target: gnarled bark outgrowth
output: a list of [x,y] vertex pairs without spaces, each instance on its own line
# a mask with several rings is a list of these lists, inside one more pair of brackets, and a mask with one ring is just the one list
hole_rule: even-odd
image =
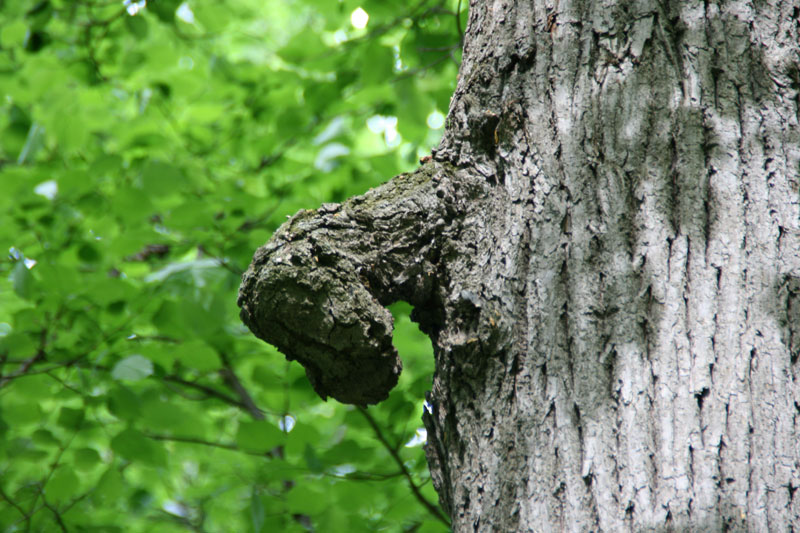
[[274,345],[291,360],[296,360],[304,366],[312,386],[323,399],[330,396],[344,403],[364,405],[383,401],[396,383],[402,365],[391,341],[393,319],[385,306],[402,299],[418,307],[418,318],[434,330],[436,302],[441,274],[439,261],[443,244],[460,228],[464,218],[468,189],[454,183],[450,166],[430,162],[413,173],[401,175],[381,186],[342,204],[327,204],[315,211],[301,211],[279,228],[270,241],[258,250],[242,281],[239,297],[242,321],[260,338]]

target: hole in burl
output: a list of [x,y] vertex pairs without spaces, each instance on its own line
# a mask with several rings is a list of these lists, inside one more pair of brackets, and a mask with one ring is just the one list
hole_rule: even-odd
[[398,385],[409,390],[414,397],[424,399],[424,392],[430,390],[435,365],[431,340],[418,326],[411,318],[414,307],[405,301],[397,301],[387,307],[394,317],[394,329],[392,337],[393,344],[403,362],[403,371],[400,376]]

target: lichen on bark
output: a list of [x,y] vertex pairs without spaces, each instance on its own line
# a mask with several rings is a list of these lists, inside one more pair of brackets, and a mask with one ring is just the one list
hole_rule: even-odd
[[324,204],[315,211],[300,211],[278,229],[269,242],[257,250],[241,284],[238,301],[243,322],[260,338],[274,345],[291,360],[296,360],[302,364],[315,391],[324,399],[330,396],[341,402],[362,405],[376,403],[386,398],[397,382],[402,366],[392,342],[393,318],[385,306],[402,299],[416,305],[427,305],[432,295],[442,234],[452,226],[458,214],[452,198],[448,167],[430,161],[412,173],[401,175],[387,183],[341,204]]

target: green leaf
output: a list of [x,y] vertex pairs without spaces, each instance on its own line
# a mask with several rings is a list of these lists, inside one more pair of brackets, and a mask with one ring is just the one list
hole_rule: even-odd
[[167,459],[165,451],[161,444],[146,438],[142,433],[132,428],[128,428],[116,435],[111,441],[111,449],[117,454],[131,461],[139,461],[148,465],[161,467],[166,466]]
[[22,426],[42,421],[42,413],[38,402],[34,401],[21,402],[9,401],[2,404],[3,417],[7,423],[13,427],[18,426]]
[[180,170],[172,165],[158,161],[151,161],[143,168],[141,176],[143,189],[147,193],[149,197],[158,200],[164,196],[185,191],[186,181]]
[[174,21],[175,13],[182,0],[151,0],[147,2],[146,10],[147,9],[154,12],[161,21],[167,23],[171,23]]
[[125,483],[119,471],[115,468],[111,467],[103,474],[97,484],[97,488],[96,493],[99,500],[106,503],[115,502],[119,499],[122,494],[125,487]]
[[141,40],[146,38],[148,34],[148,29],[147,20],[142,16],[124,16],[126,28],[130,31],[132,35]]
[[193,6],[193,12],[196,18],[205,28],[208,32],[218,32],[224,29],[230,21],[231,15],[230,9],[222,4],[211,2],[202,2]]
[[67,407],[62,407],[60,410],[57,422],[58,425],[66,429],[74,431],[80,428],[84,419],[84,410],[80,409],[75,409]]
[[34,374],[21,377],[15,380],[14,385],[14,392],[16,397],[26,397],[31,400],[35,401],[49,396],[54,389],[54,383],[52,379],[45,375],[38,375]]
[[298,32],[285,46],[278,51],[278,55],[290,63],[301,63],[305,60],[311,58],[319,58],[325,52],[327,48],[321,40],[318,34],[312,31]]
[[92,448],[80,448],[74,452],[74,464],[76,469],[83,472],[91,471],[92,470],[101,463],[101,458],[98,452]]
[[220,368],[220,361],[216,351],[204,341],[196,340],[192,340],[182,344],[176,349],[174,354],[177,360],[181,361],[182,364],[188,367],[194,368],[201,372],[206,372],[215,370]]
[[17,163],[21,165],[27,162],[34,160],[36,155],[43,146],[44,144],[45,130],[39,123],[33,123],[30,127],[24,144],[17,158]]
[[307,443],[305,447],[303,455],[307,466],[311,472],[316,473],[320,473],[324,470],[324,465],[317,455],[315,445],[313,446]]
[[287,455],[298,457],[303,457],[308,445],[318,446],[322,437],[319,430],[310,424],[302,422],[297,422],[287,436],[286,451]]
[[272,450],[283,441],[283,433],[275,426],[265,421],[256,421],[252,422],[240,422],[236,437],[237,446],[243,450],[253,453],[265,453]]
[[159,399],[153,398],[142,405],[142,420],[147,428],[154,430],[167,430],[172,433],[185,433],[192,432],[196,434],[203,429],[203,420],[194,413],[177,404],[173,401],[166,401]]
[[364,49],[361,56],[362,64],[367,65],[371,68],[361,69],[361,78],[364,84],[369,84],[384,83],[392,77],[393,73],[393,67],[395,60],[393,51],[390,48],[382,46],[377,46],[373,43],[369,43]]
[[85,243],[79,247],[77,251],[77,255],[80,260],[87,263],[97,263],[102,257],[97,247],[89,243]]
[[53,475],[45,487],[45,494],[48,500],[51,504],[65,502],[80,493],[80,482],[77,476],[69,466],[61,466]]
[[40,446],[47,446],[60,447],[61,443],[49,430],[43,429],[37,429],[32,435],[32,439],[34,443]]
[[125,387],[116,387],[111,390],[106,397],[109,410],[112,414],[118,418],[129,421],[135,420],[140,417],[139,399],[135,394]]
[[325,509],[330,503],[323,493],[314,487],[307,483],[303,483],[294,486],[287,496],[287,505],[289,510],[294,513],[313,515]]
[[142,355],[136,354],[127,357],[117,362],[112,370],[112,377],[117,380],[138,381],[152,375],[153,371],[153,365],[151,361]]
[[251,490],[250,507],[251,520],[254,533],[260,533],[264,525],[265,515],[265,511],[262,499],[259,495],[257,487],[254,485]]
[[25,40],[28,29],[27,24],[22,20],[17,19],[8,23],[2,28],[0,30],[0,44],[4,48],[11,48],[22,45]]

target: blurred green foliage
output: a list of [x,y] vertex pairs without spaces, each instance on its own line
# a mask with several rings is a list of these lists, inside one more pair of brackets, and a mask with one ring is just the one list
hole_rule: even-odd
[[407,5],[370,0],[148,0],[0,0],[0,347],[0,531],[448,531],[436,507],[417,430],[433,367],[430,343],[409,320],[407,304],[397,304],[395,341],[406,368],[390,399],[366,411],[318,399],[300,367],[249,334],[239,321],[236,297],[240,276],[252,255],[290,213],[361,193],[410,168],[437,143],[457,72],[466,6],[455,0],[420,0]]

